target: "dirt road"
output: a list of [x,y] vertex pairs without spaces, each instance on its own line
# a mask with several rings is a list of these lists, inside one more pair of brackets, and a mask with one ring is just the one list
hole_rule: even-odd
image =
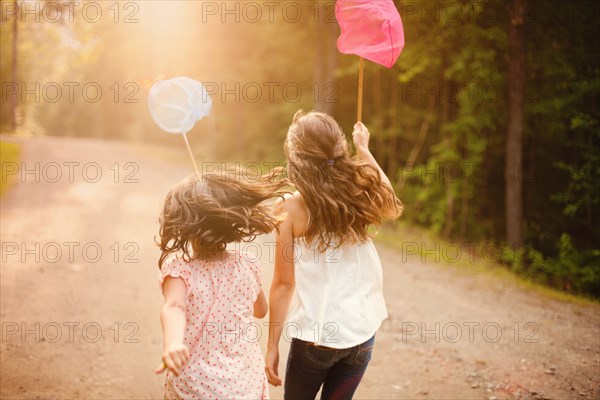
[[[21,164],[1,167],[16,169],[14,185],[1,202],[1,226],[2,258],[0,292],[2,335],[0,346],[0,398],[70,399],[75,398],[145,399],[162,397],[162,378],[152,373],[161,355],[161,333],[158,315],[161,299],[156,280],[158,251],[153,244],[160,204],[168,189],[192,170],[185,162],[177,165],[157,156],[158,150],[115,142],[78,139],[41,138],[20,141],[23,149]],[[385,290],[390,316],[377,336],[374,357],[356,399],[485,399],[518,398],[583,399],[600,398],[600,305],[574,305],[531,293],[506,279],[465,268],[449,268],[379,246],[385,277]],[[259,252],[267,289],[272,275],[269,237],[261,237],[251,251]],[[272,398],[282,398],[281,389],[271,389]],[[186,157],[183,148],[172,150],[182,158]]]

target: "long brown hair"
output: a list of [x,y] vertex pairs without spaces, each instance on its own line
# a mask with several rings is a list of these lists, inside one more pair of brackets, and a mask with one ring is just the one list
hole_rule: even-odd
[[303,235],[305,242],[314,246],[321,252],[332,246],[336,247],[346,243],[363,242],[368,239],[368,227],[372,224],[381,224],[383,217],[396,218],[401,215],[403,207],[391,188],[383,183],[378,169],[363,161],[351,157],[348,143],[340,127],[332,117],[323,113],[298,111],[294,117],[284,144],[284,148],[288,162],[288,177],[302,196],[309,213],[309,223]]
[[271,205],[264,202],[275,197],[281,197],[286,193],[287,181],[276,177],[281,171],[273,170],[270,174],[257,177],[249,177],[238,171],[232,172],[220,172],[208,174],[200,178],[195,175],[188,177],[177,185],[167,194],[160,217],[159,246],[162,252],[158,264],[160,268],[170,253],[183,252],[183,259],[189,262],[192,257],[190,251],[197,256],[209,256],[217,254],[226,248],[227,243],[253,240],[258,234],[269,233],[279,224],[281,218],[275,217]]

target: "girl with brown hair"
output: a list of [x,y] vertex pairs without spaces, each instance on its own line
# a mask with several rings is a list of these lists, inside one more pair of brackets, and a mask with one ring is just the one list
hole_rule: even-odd
[[254,240],[255,235],[272,232],[280,220],[272,216],[272,208],[264,202],[272,198],[283,195],[286,183],[271,176],[252,181],[237,173],[216,173],[199,178],[194,176],[183,181],[167,194],[160,220],[160,248],[162,252],[159,262],[159,280],[165,299],[161,312],[164,341],[163,364],[155,372],[160,373],[167,370],[163,395],[167,399],[201,399],[211,398],[264,399],[269,397],[263,357],[257,341],[240,339],[240,334],[253,324],[253,316],[261,318],[267,314],[267,303],[262,289],[259,266],[237,253],[225,250],[228,243]]
[[284,147],[288,163],[288,176],[298,191],[280,203],[278,211],[285,218],[280,225],[276,237],[275,269],[270,294],[270,326],[266,365],[267,376],[270,383],[277,386],[282,383],[278,373],[279,355],[279,342],[283,332],[292,338],[284,387],[286,399],[314,399],[322,385],[321,399],[351,399],[366,369],[371,356],[375,334],[387,313],[382,291],[382,271],[379,257],[369,237],[368,227],[381,224],[383,218],[398,218],[402,211],[402,205],[395,195],[390,182],[369,151],[369,131],[361,122],[355,123],[353,135],[357,158],[351,157],[348,143],[337,122],[330,116],[317,112],[304,113],[300,111],[295,115],[288,132]]

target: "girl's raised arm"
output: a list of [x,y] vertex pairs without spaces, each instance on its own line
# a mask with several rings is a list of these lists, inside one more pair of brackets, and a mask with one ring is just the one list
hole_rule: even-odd
[[371,153],[369,149],[369,144],[370,134],[366,126],[361,122],[357,122],[354,126],[353,137],[353,141],[355,145],[357,153],[360,157],[362,159],[374,167],[379,171],[380,176],[383,183],[393,190],[392,185],[389,179],[383,170],[379,165]]
[[294,265],[292,253],[293,247],[293,206],[289,205],[296,199],[293,198],[282,201],[277,212],[282,213],[287,213],[285,220],[281,222],[276,236],[275,257],[275,265],[274,274],[269,297],[270,311],[269,338],[267,347],[266,364],[266,369],[267,377],[270,383],[275,386],[279,386],[283,383],[278,373],[279,355],[279,343],[294,289],[295,284],[294,273]]
[[187,286],[182,278],[176,278],[167,276],[164,281],[163,286],[165,301],[161,311],[161,320],[163,332],[163,344],[164,350],[162,358],[163,364],[155,372],[159,374],[163,372],[168,368],[178,375],[190,358],[189,350],[184,343],[184,337],[186,326],[185,307]]

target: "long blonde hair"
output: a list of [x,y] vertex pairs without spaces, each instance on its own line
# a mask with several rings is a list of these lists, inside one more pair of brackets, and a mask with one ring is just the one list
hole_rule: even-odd
[[381,224],[383,218],[398,218],[401,214],[404,207],[391,188],[383,183],[378,169],[364,161],[351,157],[348,143],[340,127],[332,117],[323,113],[298,111],[294,117],[284,144],[284,148],[288,163],[288,177],[302,196],[308,210],[309,222],[303,236],[306,243],[314,245],[321,252],[332,246],[336,247],[346,243],[363,242],[369,238],[368,227],[373,224]]
[[160,226],[158,245],[162,253],[158,263],[160,269],[167,257],[172,253],[181,252],[184,260],[188,261],[192,258],[190,250],[197,255],[210,256],[218,253],[225,249],[227,243],[253,240],[256,235],[271,232],[280,223],[280,218],[275,216],[271,205],[264,202],[275,197],[281,197],[286,193],[287,181],[276,177],[279,171],[274,170],[271,174],[253,178],[246,177],[239,172],[221,172],[205,175],[200,178],[195,175],[187,178],[178,184],[167,194],[159,220]]

